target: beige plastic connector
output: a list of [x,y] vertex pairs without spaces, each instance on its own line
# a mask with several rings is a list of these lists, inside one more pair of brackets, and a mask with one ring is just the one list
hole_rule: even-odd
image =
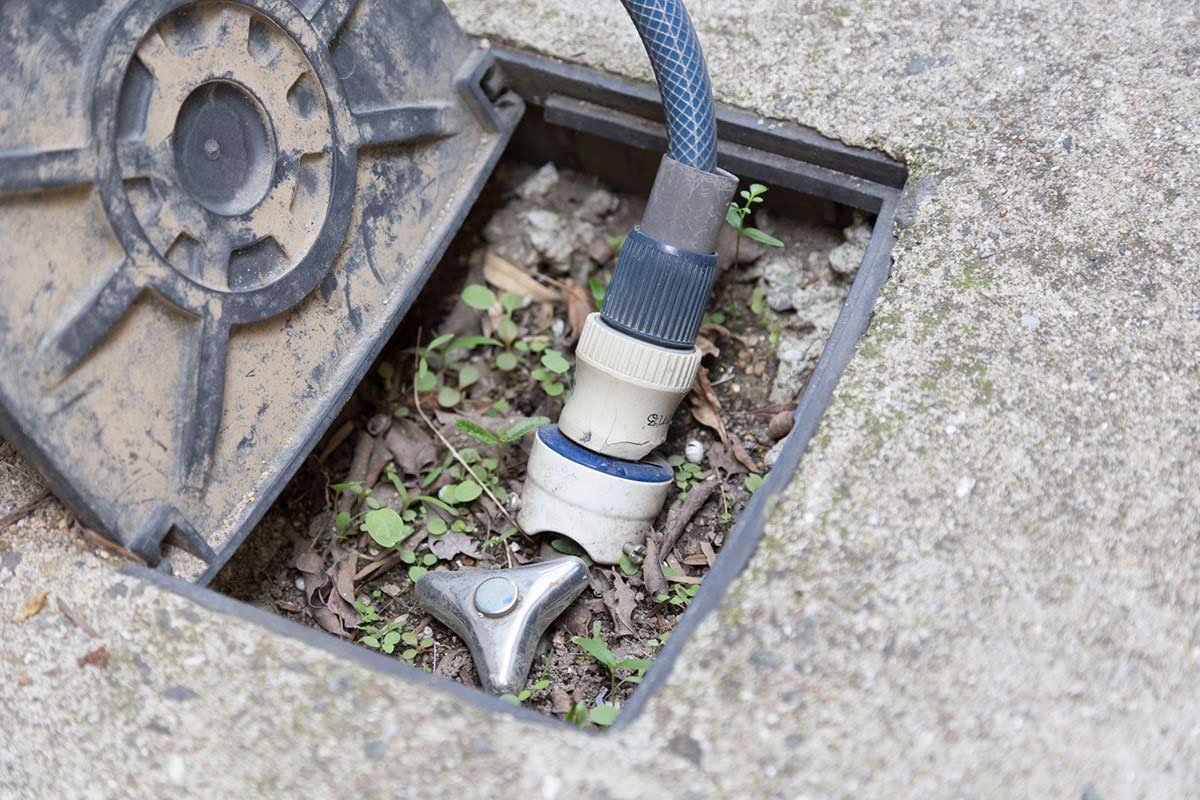
[[619,331],[605,323],[598,312],[588,317],[576,350],[575,388],[559,419],[559,427],[564,435],[586,448],[611,457],[627,460],[640,460],[665,440],[672,416],[694,382],[702,357],[698,347],[685,351],[655,345]]

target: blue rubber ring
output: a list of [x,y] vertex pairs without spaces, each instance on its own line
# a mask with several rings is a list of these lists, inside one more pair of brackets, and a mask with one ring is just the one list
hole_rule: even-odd
[[673,480],[672,470],[668,467],[650,463],[630,461],[612,458],[596,453],[577,444],[561,433],[557,424],[552,424],[538,429],[538,437],[550,449],[577,464],[613,477],[645,483],[665,483]]

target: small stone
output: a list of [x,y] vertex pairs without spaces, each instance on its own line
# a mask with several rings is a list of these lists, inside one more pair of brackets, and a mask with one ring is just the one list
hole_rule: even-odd
[[595,239],[588,250],[588,256],[597,264],[602,265],[608,263],[613,257],[615,249],[604,237]]
[[596,237],[597,229],[589,223],[578,220],[569,219],[556,212],[544,209],[533,209],[524,213],[523,217],[526,223],[524,237],[529,244],[551,268],[561,273],[571,269],[571,256],[578,250],[584,250]]
[[796,323],[809,326],[823,333],[823,338],[831,331],[841,310],[845,297],[845,289],[835,286],[813,286],[794,295],[793,300],[796,310]]
[[773,468],[781,454],[786,441],[781,439],[772,446],[764,455],[763,461],[764,465],[767,469]]
[[838,245],[829,253],[829,263],[832,270],[835,274],[844,278],[854,277],[865,254],[865,248],[849,242]]
[[599,224],[619,207],[619,198],[605,189],[596,189],[589,193],[575,211],[575,216],[590,223]]
[[974,478],[969,476],[965,476],[960,479],[956,485],[955,492],[956,496],[960,499],[966,498],[972,491],[976,483]]
[[703,443],[696,439],[691,439],[686,443],[685,450],[685,457],[687,461],[693,464],[701,464],[704,458],[705,451]]
[[379,587],[382,592],[390,597],[396,597],[402,592],[401,587],[395,584],[389,583]]
[[296,589],[303,592],[305,589],[305,581],[302,576],[295,579],[294,584]]
[[827,335],[827,331],[813,330],[807,333],[798,335],[789,331],[782,333],[778,351],[779,365],[769,396],[770,403],[785,403],[794,402],[799,396],[820,355]]
[[770,420],[767,429],[769,435],[773,440],[777,440],[781,439],[791,431],[794,423],[794,412],[787,410],[776,413]]
[[547,162],[524,181],[516,190],[516,194],[523,199],[541,199],[559,182],[559,174],[553,162]]
[[524,235],[526,223],[523,217],[523,203],[511,203],[496,212],[484,227],[483,236],[489,245],[489,249],[497,255],[515,265],[527,270],[535,270],[540,260],[538,252],[531,246]]
[[771,309],[778,312],[791,310],[794,306],[792,298],[799,290],[798,285],[803,274],[801,268],[785,255],[779,254],[764,260],[762,267],[762,277],[764,292],[764,298]]
[[173,754],[168,757],[167,764],[167,770],[168,778],[173,785],[180,786],[184,786],[186,778],[186,766],[182,757],[177,754]]

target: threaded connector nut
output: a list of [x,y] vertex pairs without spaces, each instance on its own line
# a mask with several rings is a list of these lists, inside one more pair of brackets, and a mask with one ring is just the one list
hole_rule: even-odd
[[664,347],[688,350],[694,345],[717,270],[717,254],[700,254],[678,249],[648,236],[635,226],[624,242],[605,298],[602,314],[608,324],[633,336]]
[[564,435],[586,448],[610,457],[628,460],[639,460],[665,440],[671,419],[677,407],[690,390],[699,368],[702,354],[695,346],[686,351],[660,346],[631,336],[608,325],[599,314],[593,313],[587,319],[576,350],[575,387],[559,419],[559,427]]

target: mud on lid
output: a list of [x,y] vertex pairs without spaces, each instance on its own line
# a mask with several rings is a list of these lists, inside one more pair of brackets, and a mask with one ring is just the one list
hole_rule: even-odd
[[83,521],[154,563],[165,539],[196,556],[176,566],[192,579],[212,576],[254,524],[336,414],[419,290],[496,162],[522,111],[520,100],[496,79],[490,54],[466,38],[438,0],[249,0],[195,3],[178,0],[9,0],[0,6],[0,63],[18,66],[0,75],[0,298],[0,427],[38,467]]

